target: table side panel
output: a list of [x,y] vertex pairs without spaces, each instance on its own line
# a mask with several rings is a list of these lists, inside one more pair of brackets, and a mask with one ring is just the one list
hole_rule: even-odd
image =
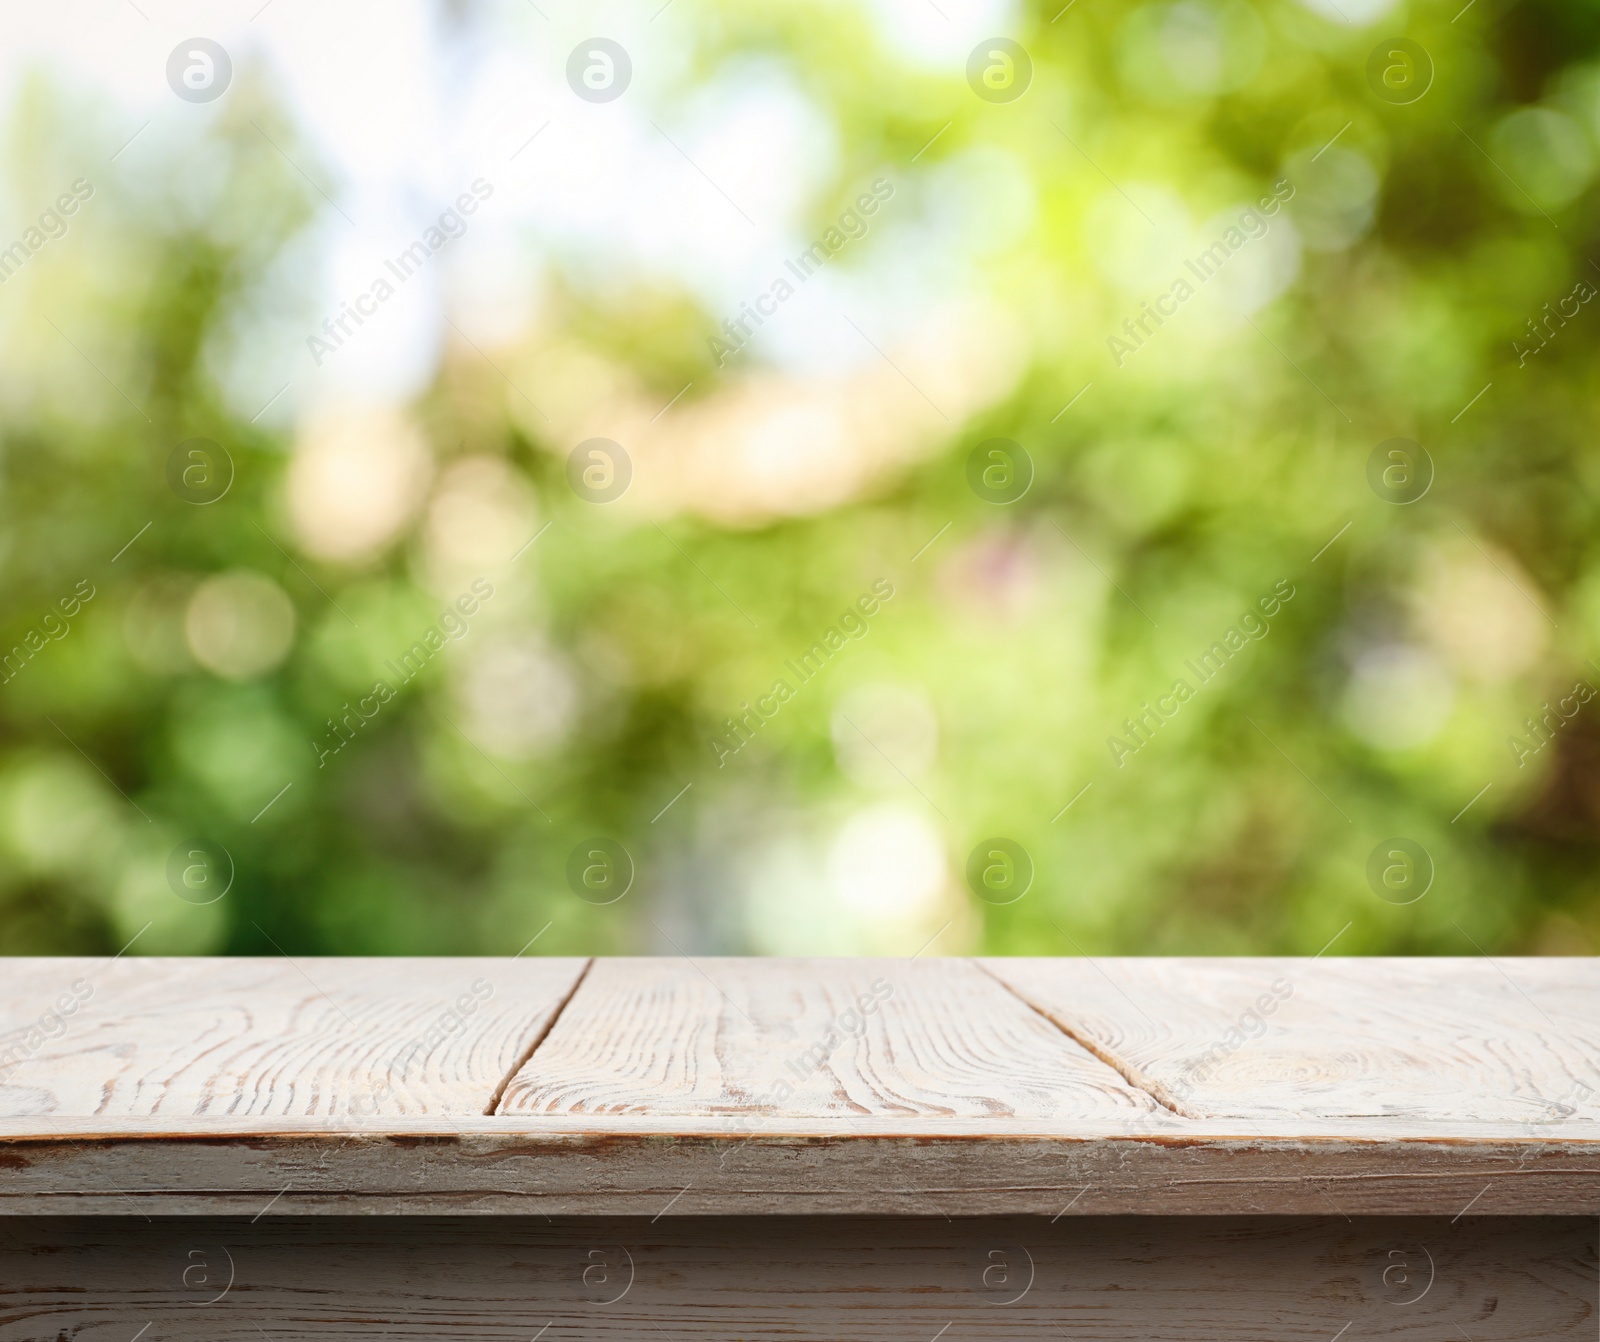
[[1593,1338],[1597,1317],[1595,1223],[1578,1219],[1420,1220],[1104,1218],[1092,1222],[1011,1217],[951,1221],[832,1218],[797,1221],[768,1217],[693,1221],[508,1219],[263,1221],[72,1219],[0,1224],[0,1342],[48,1342],[62,1336],[125,1342],[141,1333],[175,1342],[292,1342],[335,1337],[408,1338],[465,1342],[573,1339],[907,1339],[1082,1340],[1086,1342],[1325,1342],[1337,1336],[1436,1342],[1444,1337],[1529,1342]]

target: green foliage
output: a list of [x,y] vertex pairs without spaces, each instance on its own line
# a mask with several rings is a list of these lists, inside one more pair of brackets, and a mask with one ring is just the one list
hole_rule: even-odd
[[[204,149],[217,174],[200,206],[177,161],[159,186],[98,179],[95,211],[0,289],[7,390],[0,416],[0,636],[19,653],[0,692],[0,952],[113,953],[138,932],[138,952],[446,954],[661,951],[1113,953],[1590,952],[1599,942],[1600,703],[1559,708],[1575,682],[1600,683],[1600,553],[1596,552],[1598,306],[1573,296],[1599,283],[1600,26],[1582,6],[1480,4],[1349,27],[1296,2],[1035,9],[1016,32],[1036,67],[1026,96],[1002,105],[894,53],[860,11],[836,5],[726,6],[697,17],[695,59],[669,97],[685,102],[730,60],[779,61],[836,130],[839,154],[807,217],[817,237],[879,173],[898,184],[891,208],[834,264],[856,275],[893,267],[922,231],[922,279],[985,298],[945,377],[916,389],[946,420],[868,387],[890,416],[929,418],[876,455],[845,435],[853,465],[810,501],[749,503],[741,434],[789,452],[760,417],[784,392],[755,349],[719,368],[706,348],[723,317],[663,283],[598,287],[557,271],[540,336],[492,353],[451,340],[432,388],[404,413],[425,442],[430,484],[392,536],[349,558],[309,532],[290,469],[306,440],[249,422],[218,386],[222,357],[321,203],[270,146],[293,132],[248,88]],[[663,406],[689,383],[671,414],[697,416],[731,483],[672,492],[666,455],[639,452],[632,495],[597,506],[568,487],[564,403],[630,395]],[[76,159],[72,118],[36,83],[12,107],[12,199],[49,199]],[[1199,252],[1283,181],[1294,196],[1195,298],[1135,338],[1128,328]],[[1023,897],[978,899],[963,883],[969,852],[996,835],[1020,841],[1035,867]],[[1367,80],[1373,46],[1399,34],[1422,44],[1436,71],[1424,97],[1390,104]],[[1015,503],[986,503],[968,487],[968,455],[995,436],[1022,444],[1036,474]],[[224,446],[235,481],[216,503],[187,502],[168,484],[169,455],[192,437]],[[1435,475],[1419,501],[1391,503],[1369,484],[1369,456],[1396,437],[1422,444]],[[571,856],[597,835],[621,842],[637,870],[616,903],[572,889]],[[1424,845],[1434,874],[1420,899],[1369,885],[1368,857],[1398,836]],[[226,895],[173,890],[168,859],[196,841],[222,846],[233,869]],[[811,680],[790,665],[883,582],[894,592]],[[1277,590],[1276,608],[1210,679],[1193,664]],[[791,692],[740,747],[728,724],[781,679]],[[527,524],[526,550],[473,551],[499,515]],[[474,580],[494,589],[456,636],[444,620]],[[430,628],[444,639],[414,678],[394,669]],[[83,582],[94,590],[58,636],[42,623]],[[272,646],[273,588],[293,606],[292,638]],[[908,875],[934,834],[944,875]],[[1132,722],[1183,680],[1174,711]]]

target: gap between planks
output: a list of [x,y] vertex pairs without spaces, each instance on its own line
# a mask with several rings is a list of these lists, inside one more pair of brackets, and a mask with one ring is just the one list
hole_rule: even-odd
[[1101,1062],[1118,1073],[1129,1085],[1147,1095],[1160,1106],[1178,1116],[1187,1119],[1199,1119],[1207,1117],[1183,1104],[1161,1082],[1147,1075],[1133,1063],[1030,999],[976,958],[968,961],[999,985],[1012,996]]
[[544,1025],[522,1054],[514,1060],[495,1088],[484,1111],[486,1118],[495,1116],[509,1085],[530,1061],[538,1049],[546,1040],[576,995],[595,963],[596,957],[589,957],[569,988]]

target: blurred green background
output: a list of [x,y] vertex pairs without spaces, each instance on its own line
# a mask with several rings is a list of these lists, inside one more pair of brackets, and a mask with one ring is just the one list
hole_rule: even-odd
[[[405,5],[330,15],[284,1],[165,18],[121,11],[85,46],[69,11],[31,18],[6,67],[3,138],[0,319],[0,703],[0,949],[3,953],[466,953],[1592,953],[1600,943],[1600,708],[1573,687],[1600,684],[1597,402],[1600,11],[1589,3],[1240,0],[1026,5]],[[165,61],[195,31],[231,53],[229,87],[205,104],[173,96]],[[623,94],[593,102],[567,77],[569,54],[600,33],[631,58]],[[488,196],[409,278],[387,266],[479,180]],[[387,275],[395,292],[333,340],[338,316]],[[787,284],[747,343],[723,324]],[[1195,294],[1112,343],[1186,275]],[[792,667],[819,640],[831,656],[809,680]],[[848,213],[881,180],[891,192],[872,216]],[[1199,658],[1219,642],[1233,655],[1209,680]],[[619,498],[595,501],[609,469],[628,477]],[[786,263],[822,242],[815,275]]]

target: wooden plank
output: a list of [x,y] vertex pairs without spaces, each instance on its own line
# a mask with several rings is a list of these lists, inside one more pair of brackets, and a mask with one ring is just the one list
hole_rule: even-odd
[[1160,1107],[969,963],[955,960],[791,960],[674,958],[599,960],[547,1039],[509,1085],[499,1109],[501,1114],[564,1116],[639,1114],[662,1118],[724,1118],[748,1132],[783,1118],[829,1118],[845,1133],[854,1119],[876,1115],[982,1119],[993,1134],[1017,1120],[1138,1122],[1161,1114]]
[[1096,959],[998,959],[982,961],[987,970],[1146,1090],[1196,1115],[1301,1124],[1307,1133],[1322,1130],[1329,1119],[1366,1119],[1381,1133],[1470,1134],[1491,1125],[1521,1126],[1529,1133],[1600,1137],[1600,961],[1568,957],[1493,963],[1480,959]]
[[283,1117],[319,1117],[358,1125],[403,1115],[482,1115],[570,993],[587,963],[577,959],[152,959],[6,960],[0,1007],[0,1117],[42,1116],[44,1132],[65,1118],[254,1117],[264,1131]]
[[1130,1137],[1086,1124],[1076,1136],[983,1133],[984,1120],[860,1119],[841,1135],[834,1121],[783,1124],[810,1131],[732,1134],[719,1119],[699,1124],[621,1116],[581,1122],[537,1118],[387,1119],[380,1129],[275,1120],[271,1135],[255,1121],[160,1124],[0,1121],[0,1217],[71,1213],[270,1216],[343,1214],[660,1216],[892,1214],[941,1218],[1016,1212],[1068,1218],[1126,1214],[1484,1215],[1600,1215],[1600,1143],[1524,1137],[1499,1142],[1239,1134],[1237,1123],[1195,1122],[1174,1133]]
[[69,1219],[0,1223],[0,1337],[18,1342],[73,1337],[122,1342],[140,1336],[183,1342],[301,1342],[335,1336],[474,1342],[805,1339],[1031,1342],[1327,1342],[1335,1337],[1530,1342],[1593,1338],[1597,1306],[1595,1225],[1582,1219],[1420,1220],[1104,1218],[1087,1223],[1011,1217],[959,1220],[827,1219],[588,1220],[212,1220]]

